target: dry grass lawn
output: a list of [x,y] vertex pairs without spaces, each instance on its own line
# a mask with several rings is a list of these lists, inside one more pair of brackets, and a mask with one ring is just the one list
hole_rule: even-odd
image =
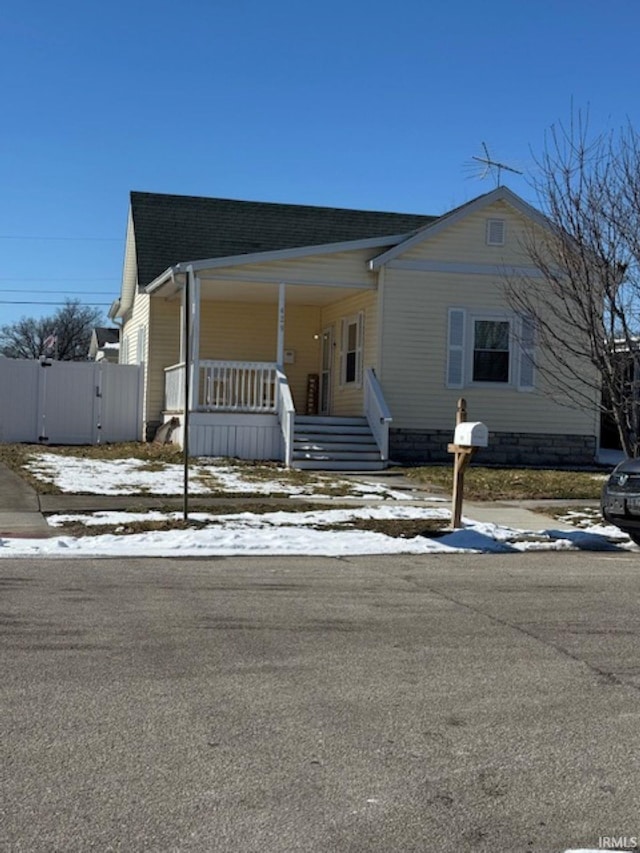
[[[465,498],[469,500],[485,501],[490,500],[567,500],[580,499],[591,500],[598,499],[605,479],[607,475],[596,471],[579,471],[512,468],[492,468],[476,467],[472,464],[467,470],[465,476]],[[430,466],[410,469],[406,472],[409,477],[422,484],[449,491],[452,483],[452,466]]]

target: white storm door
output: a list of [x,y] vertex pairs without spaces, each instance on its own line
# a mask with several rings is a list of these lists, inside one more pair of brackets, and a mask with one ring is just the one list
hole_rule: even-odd
[[321,341],[321,362],[320,385],[320,400],[319,413],[322,415],[329,415],[331,406],[332,370],[333,356],[333,327],[323,329]]

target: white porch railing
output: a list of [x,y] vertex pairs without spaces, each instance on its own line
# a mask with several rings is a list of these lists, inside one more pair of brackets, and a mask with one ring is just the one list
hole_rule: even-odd
[[293,455],[295,410],[292,397],[287,378],[281,367],[277,367],[277,392],[276,401],[278,418],[283,438],[285,454],[285,464],[288,469],[291,465]]
[[380,450],[381,460],[387,461],[389,456],[389,425],[393,420],[383,395],[382,390],[373,369],[366,368],[364,378],[364,413]]
[[277,369],[275,363],[199,360],[199,380],[198,411],[223,410],[236,412],[259,413],[274,413],[276,409],[276,375]]
[[[197,411],[225,411],[255,413],[275,413],[277,409],[278,386],[281,382],[275,363],[200,360],[197,402]],[[179,363],[165,369],[165,410],[170,411],[184,411],[185,378],[185,363]]]

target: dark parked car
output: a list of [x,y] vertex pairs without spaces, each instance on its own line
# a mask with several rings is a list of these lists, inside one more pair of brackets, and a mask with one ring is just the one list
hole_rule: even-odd
[[604,519],[627,533],[636,544],[640,545],[640,459],[633,459],[629,458],[620,463],[614,470],[604,485],[601,501],[601,508]]

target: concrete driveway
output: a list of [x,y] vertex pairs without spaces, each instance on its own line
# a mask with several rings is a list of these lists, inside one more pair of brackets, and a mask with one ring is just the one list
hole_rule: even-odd
[[3,850],[16,851],[301,851],[544,852],[596,846],[602,837],[640,836],[637,756],[640,752],[640,566],[637,555],[567,554],[329,559],[106,560],[38,561],[5,559],[0,564],[2,603]]

